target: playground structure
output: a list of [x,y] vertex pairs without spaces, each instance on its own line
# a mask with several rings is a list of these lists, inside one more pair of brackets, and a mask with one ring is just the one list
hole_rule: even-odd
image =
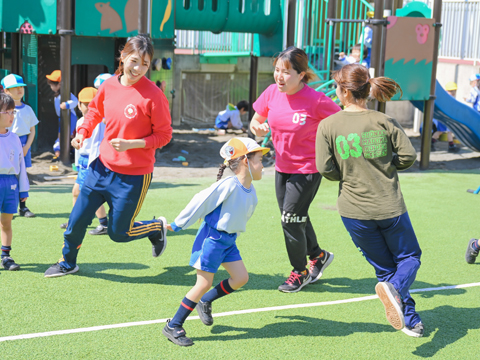
[[[434,1],[434,13],[423,4],[413,2],[402,8],[398,1],[389,2],[388,16],[384,18],[385,0],[375,0],[374,7],[365,0],[120,0],[105,2],[94,0],[25,0],[18,2],[1,0],[0,29],[6,34],[4,48],[11,49],[10,54],[3,53],[1,65],[4,75],[9,71],[23,75],[27,83],[27,100],[37,112],[42,121],[51,106],[46,99],[44,75],[57,68],[62,70],[63,77],[61,93],[62,99],[68,98],[71,88],[87,86],[89,79],[97,74],[101,65],[110,73],[117,67],[116,51],[126,38],[139,33],[148,34],[153,38],[156,49],[166,57],[173,57],[175,30],[192,30],[251,34],[250,49],[231,47],[229,51],[201,51],[200,61],[212,64],[231,63],[239,57],[250,57],[250,102],[256,99],[258,57],[270,57],[285,47],[296,44],[307,52],[316,79],[308,85],[331,96],[335,92],[330,75],[340,52],[348,53],[352,46],[360,42],[363,50],[363,41],[359,41],[367,26],[374,30],[371,52],[371,72],[373,76],[388,76],[397,81],[404,91],[403,100],[409,100],[425,110],[422,140],[421,169],[428,169],[432,116],[440,112],[446,114],[448,125],[466,145],[478,151],[480,132],[469,124],[461,123],[460,112],[452,112],[434,105],[436,95],[442,96],[435,82],[441,15],[441,0]],[[153,81],[160,80],[168,70],[165,59],[155,59],[150,77]],[[62,111],[61,143],[69,142],[69,130],[68,111]],[[375,109],[385,112],[385,103],[375,103]],[[61,160],[68,163],[68,153],[61,153]],[[457,110],[458,104],[447,102]],[[174,91],[169,96],[173,102]]]

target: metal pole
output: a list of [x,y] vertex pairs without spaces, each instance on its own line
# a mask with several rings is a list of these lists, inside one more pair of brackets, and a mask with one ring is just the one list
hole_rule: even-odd
[[435,27],[433,51],[432,66],[432,74],[430,88],[430,96],[429,100],[425,101],[424,108],[424,113],[422,137],[420,164],[420,169],[424,170],[428,169],[431,144],[431,138],[432,124],[434,109],[435,98],[436,77],[438,57],[439,38],[440,34],[442,10],[442,0],[434,0],[433,17],[435,20]]
[[138,29],[138,33],[141,34],[149,36],[150,31],[149,30],[148,26],[149,10],[149,0],[139,0],[139,8]]
[[20,34],[18,33],[11,33],[11,59],[12,73],[16,74],[21,75],[20,56]]
[[[254,46],[254,34],[252,34],[251,52],[250,61],[250,70],[249,93],[249,109],[248,116],[249,122],[253,117],[254,113],[253,106],[252,106],[255,101],[257,97],[258,69],[258,57],[254,54],[253,50]],[[247,133],[249,138],[255,139],[255,135],[251,131],[248,125]]]
[[[60,53],[61,87],[60,91],[61,97],[61,103],[66,102],[70,100],[71,86],[71,35],[73,34],[72,25],[72,0],[63,0],[59,2],[60,22],[60,28],[58,32],[60,36]],[[70,112],[75,110],[73,109],[61,109],[60,136],[60,160],[65,164],[70,164]]]
[[[371,65],[374,70],[373,78],[374,77],[382,76],[382,70],[381,72],[382,64],[382,43],[383,25],[379,23],[374,23],[373,28],[373,33],[371,55]],[[383,20],[383,16],[384,0],[375,0],[374,5],[374,19],[379,20]],[[385,103],[383,103],[376,101],[376,110],[381,112],[385,112]]]
[[288,5],[287,3],[288,8],[287,27],[287,31],[286,44],[287,48],[295,45],[295,41],[296,19],[296,4],[297,0],[288,0]]
[[[335,45],[335,23],[330,23],[327,27],[327,31],[325,39],[324,50],[324,54],[327,56],[324,56],[325,62],[324,69],[330,72],[332,71],[334,67],[333,65],[334,61]],[[336,13],[337,5],[336,0],[329,0],[327,8],[327,19],[331,19],[336,18]],[[327,77],[331,76],[327,73]],[[329,41],[331,38],[331,42]],[[329,48],[326,47],[329,46]]]

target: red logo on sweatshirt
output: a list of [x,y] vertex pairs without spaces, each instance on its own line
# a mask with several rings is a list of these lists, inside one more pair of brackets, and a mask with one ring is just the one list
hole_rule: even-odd
[[131,119],[135,117],[137,115],[137,111],[135,106],[131,104],[128,104],[124,110],[124,114],[127,118]]

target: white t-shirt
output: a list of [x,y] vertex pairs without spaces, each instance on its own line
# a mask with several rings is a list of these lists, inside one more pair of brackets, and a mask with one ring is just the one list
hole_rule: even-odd
[[12,126],[7,129],[16,134],[20,137],[26,135],[30,134],[30,128],[37,125],[39,122],[32,108],[25,104],[23,104],[14,108],[17,110]]
[[5,134],[0,134],[0,175],[17,175],[19,182],[19,192],[27,192],[29,189],[29,183],[25,165],[22,145],[18,136],[10,131]]

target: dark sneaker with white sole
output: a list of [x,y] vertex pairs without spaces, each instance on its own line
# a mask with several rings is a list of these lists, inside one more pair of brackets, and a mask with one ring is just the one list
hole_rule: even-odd
[[279,286],[278,290],[283,292],[290,293],[297,292],[301,290],[304,286],[310,283],[311,279],[310,275],[307,270],[300,272],[293,270],[288,278],[285,283]]
[[32,212],[26,207],[24,208],[19,209],[19,215],[23,217],[32,218],[36,216],[33,212]]
[[468,264],[474,264],[479,253],[479,251],[473,249],[473,244],[478,240],[476,239],[471,239],[468,244],[467,251],[466,249],[465,259]]
[[159,230],[156,234],[149,236],[149,240],[151,241],[152,245],[152,253],[153,257],[157,257],[161,256],[165,249],[167,245],[167,239],[166,234],[167,230],[166,228],[167,222],[165,217],[160,217],[156,220],[161,223],[161,230]]
[[375,287],[375,291],[379,298],[382,302],[385,308],[386,316],[389,323],[397,330],[401,330],[405,326],[403,310],[403,305],[400,294],[394,287],[391,283],[387,282],[379,282]]
[[15,262],[11,257],[7,256],[6,256],[1,259],[1,263],[5,270],[16,271],[20,269],[20,266],[17,264]]
[[167,324],[165,326],[162,331],[163,335],[167,337],[170,341],[177,345],[182,346],[190,346],[194,344],[192,340],[190,338],[186,337],[186,333],[182,326],[178,326],[180,327],[170,328],[168,325],[170,321],[171,320],[167,320]]
[[321,278],[325,269],[330,265],[334,258],[333,253],[323,250],[321,254],[317,257],[309,261],[309,271],[311,279],[310,283],[314,283]]
[[424,333],[424,326],[422,322],[418,323],[413,327],[411,327],[405,326],[402,330],[406,335],[414,337],[423,337]]
[[104,235],[108,234],[108,227],[104,226],[100,224],[93,230],[88,231],[88,234],[93,235]]
[[49,278],[50,277],[57,277],[64,276],[69,274],[76,273],[79,269],[78,265],[76,265],[74,269],[69,270],[63,267],[58,263],[54,264],[50,268],[45,271],[44,276],[45,277]]
[[213,324],[212,309],[212,307],[211,302],[205,302],[199,301],[196,307],[199,317],[203,324],[210,326]]

